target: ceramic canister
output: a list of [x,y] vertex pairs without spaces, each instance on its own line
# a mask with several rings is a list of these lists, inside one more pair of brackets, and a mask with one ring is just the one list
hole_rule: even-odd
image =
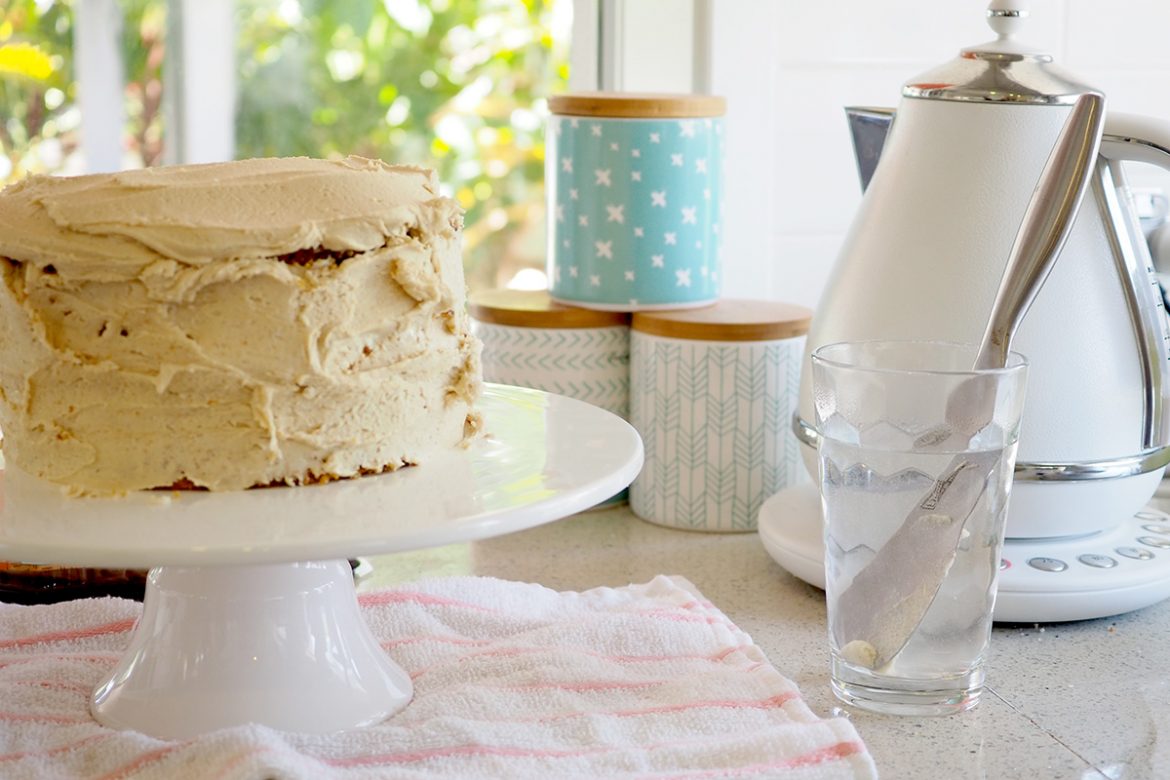
[[628,416],[629,392],[629,315],[619,312],[604,312],[560,305],[552,300],[546,291],[523,291],[498,289],[475,293],[470,297],[469,306],[474,331],[483,343],[483,373],[486,381],[527,387],[568,396],[594,404],[624,418]]
[[615,93],[582,93],[551,97],[545,164],[549,219],[548,259],[551,294],[559,301],[589,308],[631,311],[700,306],[717,301],[719,293],[724,98],[701,95],[646,95]]
[[791,431],[792,414],[798,403],[803,347],[812,311],[795,305],[763,301],[724,300],[711,307],[692,310],[636,313],[633,317],[631,339],[631,422],[643,438],[646,464],[630,489],[630,506],[640,518],[665,526],[706,531],[755,531],[760,504],[780,489],[809,479],[800,456],[800,445]]

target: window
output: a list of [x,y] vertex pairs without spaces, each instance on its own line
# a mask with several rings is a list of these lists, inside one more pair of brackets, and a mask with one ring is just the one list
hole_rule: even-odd
[[288,155],[331,157],[353,154],[435,167],[448,192],[466,208],[465,259],[469,283],[476,288],[506,284],[524,269],[544,267],[543,128],[546,96],[566,89],[573,0],[5,0],[0,9],[0,184],[34,173],[76,173],[188,161]]

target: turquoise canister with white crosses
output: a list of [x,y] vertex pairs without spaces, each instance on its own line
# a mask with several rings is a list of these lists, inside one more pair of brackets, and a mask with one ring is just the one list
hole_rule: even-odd
[[555,300],[583,307],[624,311],[685,308],[708,305],[719,299],[725,101],[720,97],[700,95],[645,95],[614,93],[582,93],[551,97],[549,126],[546,136],[546,185],[549,210],[548,269],[550,291]]

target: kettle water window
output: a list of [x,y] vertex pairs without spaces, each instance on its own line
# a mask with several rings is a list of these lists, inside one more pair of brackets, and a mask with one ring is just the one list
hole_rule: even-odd
[[[170,163],[265,156],[335,157],[351,154],[432,166],[466,211],[465,260],[471,287],[497,287],[544,265],[543,120],[545,99],[567,87],[572,0],[209,0],[12,0],[0,6],[0,186],[33,173],[69,174]],[[207,61],[218,54],[234,63]]]

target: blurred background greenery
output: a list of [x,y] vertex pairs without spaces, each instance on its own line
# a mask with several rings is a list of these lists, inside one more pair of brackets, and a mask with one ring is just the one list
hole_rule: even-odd
[[[236,0],[237,74],[235,158],[300,155],[334,157],[355,154],[436,168],[447,192],[466,209],[465,263],[472,288],[503,285],[523,272],[539,287],[544,260],[543,130],[547,96],[566,89],[571,0]],[[76,0],[0,0],[0,184],[34,173],[82,173],[79,137],[84,119],[77,107],[77,87],[72,60]],[[164,62],[166,54],[168,4],[166,0],[118,0],[123,19],[122,51],[125,83],[124,167],[160,165],[166,150]]]

